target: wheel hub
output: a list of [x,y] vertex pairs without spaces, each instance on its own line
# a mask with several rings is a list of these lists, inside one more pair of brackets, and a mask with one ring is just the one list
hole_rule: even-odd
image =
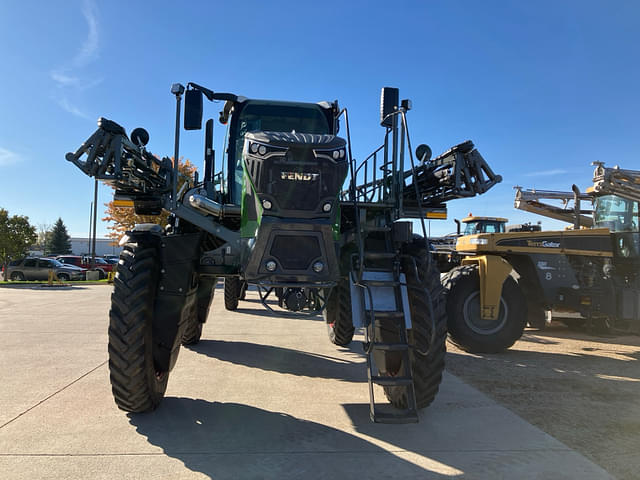
[[501,330],[504,326],[508,318],[508,308],[506,303],[502,297],[500,299],[500,310],[497,320],[488,320],[482,319],[480,304],[480,295],[477,290],[465,300],[463,308],[464,320],[467,326],[473,331],[481,335],[491,335]]

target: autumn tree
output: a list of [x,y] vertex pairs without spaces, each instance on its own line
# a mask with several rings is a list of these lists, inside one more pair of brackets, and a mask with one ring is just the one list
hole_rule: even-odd
[[15,215],[10,216],[7,210],[0,208],[0,258],[4,271],[5,280],[6,282],[7,265],[10,260],[16,259],[26,255],[27,250],[37,239],[36,228],[29,223],[28,217]]
[[[101,220],[113,223],[106,228],[111,231],[107,233],[107,237],[113,239],[115,244],[128,231],[132,230],[136,224],[145,223],[155,223],[163,226],[167,224],[169,212],[164,211],[159,215],[137,215],[132,207],[122,207],[114,206],[114,202],[111,201],[105,204],[106,208],[105,212],[106,216]],[[185,181],[185,176],[192,181],[198,168],[187,159],[179,162],[178,168],[181,175],[178,182],[178,192]]]
[[57,254],[59,255],[71,253],[71,239],[66,227],[62,219],[58,218],[51,231],[46,234],[45,251],[47,255]]

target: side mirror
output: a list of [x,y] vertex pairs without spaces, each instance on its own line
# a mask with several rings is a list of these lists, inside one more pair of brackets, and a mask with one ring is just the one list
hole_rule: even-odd
[[199,130],[202,128],[203,106],[203,95],[201,91],[193,89],[185,91],[184,130]]
[[392,87],[383,87],[381,93],[380,109],[381,115],[381,124],[382,126],[391,128],[394,123],[394,118],[389,116],[391,114],[396,111],[399,103],[399,89]]

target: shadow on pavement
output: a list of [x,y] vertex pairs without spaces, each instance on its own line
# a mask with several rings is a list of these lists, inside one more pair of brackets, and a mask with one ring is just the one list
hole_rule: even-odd
[[363,355],[353,354],[353,360],[344,360],[339,358],[281,347],[239,341],[201,340],[198,344],[186,347],[197,353],[226,362],[270,371],[314,378],[328,378],[351,382],[366,382],[366,371],[364,367],[365,360]]
[[[234,403],[223,403],[185,398],[168,397],[153,415],[129,414],[129,422],[153,445],[160,447],[166,455],[180,460],[189,469],[216,479],[259,478],[321,478],[325,479],[352,478],[444,478],[442,474],[421,467],[354,435],[317,423],[298,419],[289,415]],[[463,472],[435,461],[437,465],[448,470],[446,478],[454,478],[451,474]]]

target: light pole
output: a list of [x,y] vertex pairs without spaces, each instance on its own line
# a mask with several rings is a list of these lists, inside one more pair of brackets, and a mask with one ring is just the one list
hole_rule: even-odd
[[96,240],[96,235],[97,213],[97,205],[98,185],[98,181],[99,180],[95,179],[94,188],[93,214],[93,233],[91,253],[92,257],[91,268],[94,269],[95,267],[95,262]]

